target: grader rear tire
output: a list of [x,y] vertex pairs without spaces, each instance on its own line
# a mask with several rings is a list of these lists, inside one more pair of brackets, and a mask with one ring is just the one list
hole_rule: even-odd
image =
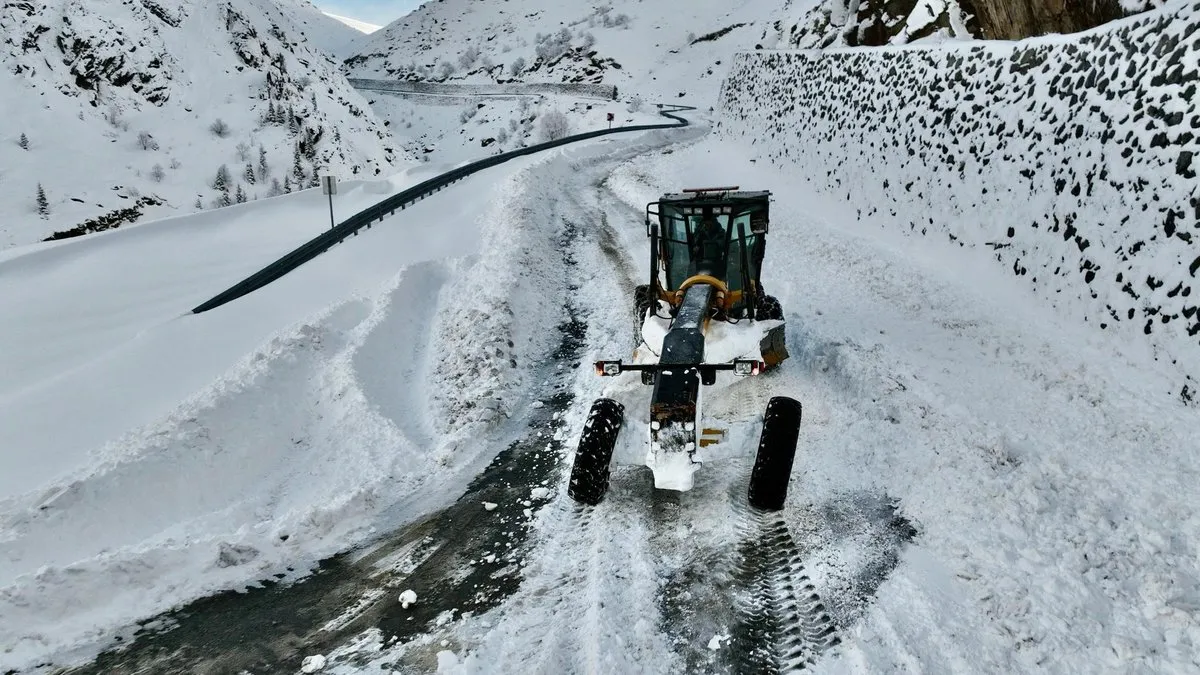
[[783,508],[787,493],[795,454],[803,407],[798,401],[787,397],[773,397],[767,404],[759,447],[750,480],[748,498],[752,507],[767,511],[777,511]]
[[609,467],[619,432],[623,422],[623,406],[614,400],[604,398],[594,401],[576,451],[567,494],[578,503],[595,506],[601,502],[609,487]]

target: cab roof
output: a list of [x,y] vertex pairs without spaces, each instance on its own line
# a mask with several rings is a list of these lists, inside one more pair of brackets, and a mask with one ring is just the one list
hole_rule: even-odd
[[740,201],[768,201],[771,193],[767,191],[747,191],[712,189],[689,191],[665,194],[660,198],[660,202],[685,202],[694,203]]

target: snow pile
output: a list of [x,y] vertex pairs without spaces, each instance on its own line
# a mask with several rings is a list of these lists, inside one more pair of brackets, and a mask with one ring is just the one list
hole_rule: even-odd
[[8,3],[0,12],[0,32],[9,37],[0,48],[0,96],[6,129],[0,135],[0,248],[33,242],[88,222],[91,231],[150,217],[187,213],[240,199],[252,200],[310,184],[318,171],[364,176],[393,169],[403,158],[390,147],[390,138],[359,95],[348,84],[327,52],[349,31],[301,0],[245,0],[211,3],[194,0],[160,0],[119,3],[96,0],[53,0],[40,3]]
[[[311,563],[371,536],[381,511],[402,499],[437,502],[445,494],[430,485],[459,484],[484,446],[451,452],[462,439],[436,436],[429,429],[425,382],[438,380],[429,370],[432,319],[444,306],[439,291],[448,278],[448,258],[475,254],[480,218],[490,208],[493,173],[459,184],[477,199],[431,197],[252,295],[201,316],[180,313],[327,226],[325,200],[313,191],[56,243],[13,249],[0,257],[0,448],[0,617],[0,671],[52,660],[59,665],[108,642],[120,627],[220,589],[237,588],[277,574],[302,575]],[[421,170],[401,179],[348,185],[337,206],[355,211],[429,176]],[[412,228],[437,216],[448,218],[439,228]]]
[[739,55],[723,90],[721,131],[726,137],[751,139],[760,159],[797,166],[818,189],[854,204],[860,219],[906,232],[947,239],[965,247],[991,247],[995,259],[1058,308],[1178,367],[1180,397],[1192,400],[1200,373],[1198,300],[1192,294],[1200,264],[1194,237],[1200,236],[1200,184],[1197,180],[1200,119],[1197,107],[1200,7],[1190,2],[1075,37],[942,48],[875,49],[816,52],[743,53]]

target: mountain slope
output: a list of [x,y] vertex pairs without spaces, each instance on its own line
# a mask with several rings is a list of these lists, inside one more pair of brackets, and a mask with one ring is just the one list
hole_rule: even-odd
[[[239,187],[247,199],[269,196],[295,183],[309,185],[318,169],[347,175],[373,175],[396,168],[399,157],[385,129],[337,69],[336,63],[304,35],[329,36],[327,20],[308,3],[294,0],[244,0],[211,4],[194,0],[143,0],[119,4],[92,0],[52,0],[46,3],[8,2],[0,12],[0,28],[7,37],[0,49],[0,113],[7,123],[0,137],[0,248],[33,242],[91,219],[94,226],[131,221],[142,215],[166,216],[237,200]],[[219,167],[226,165],[225,190],[214,189]],[[39,218],[39,185],[46,199]]]
[[600,6],[555,5],[538,0],[513,0],[503,3],[482,3],[465,0],[448,0],[424,5],[370,37],[358,55],[346,61],[352,76],[476,82],[534,81],[603,82],[650,99],[678,98],[682,93],[705,105],[715,101],[723,65],[738,50],[752,48],[773,30],[772,22],[785,4],[780,0],[743,0],[733,3],[705,0],[689,3],[686,14],[671,4],[619,0]]

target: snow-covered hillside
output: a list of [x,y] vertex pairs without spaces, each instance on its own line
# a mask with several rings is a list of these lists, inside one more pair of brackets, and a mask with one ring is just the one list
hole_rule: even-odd
[[[317,11],[307,0],[246,0],[212,3],[195,0],[146,0],[118,3],[96,0],[54,0],[45,3],[9,2],[0,11],[0,31],[7,37],[0,49],[0,114],[6,122],[0,141],[0,248],[30,242],[89,221],[99,226],[143,216],[163,216],[210,208],[223,200],[252,199],[312,182],[315,171],[331,170],[344,176],[373,176],[405,162],[363,99],[347,85],[334,60],[322,50],[353,32]],[[221,166],[226,166],[225,190],[212,188]]]
[[801,49],[859,46],[875,46],[976,39],[1019,39],[1052,33],[1069,33],[1089,29],[1120,18],[1161,6],[1165,0],[1123,0],[1119,2],[1093,2],[1057,3],[1033,0],[821,0],[817,3],[789,3],[777,27],[785,38],[779,44]]
[[688,3],[687,12],[669,3],[620,0],[604,4],[557,4],[536,0],[513,0],[501,3],[446,0],[428,3],[376,33],[361,48],[360,54],[346,61],[352,76],[475,82],[531,81],[600,82],[617,86],[623,98],[635,92],[647,100],[668,100],[686,96],[690,102],[707,107],[714,99],[727,62],[736,50],[751,48],[773,29],[772,23],[782,6],[780,0],[744,0],[734,3],[706,0]]
[[1185,400],[1195,400],[1200,369],[1200,309],[1193,292],[1200,263],[1195,237],[1200,236],[1200,188],[1195,157],[1200,151],[1200,120],[1195,93],[1200,80],[1200,51],[1194,37],[1200,29],[1200,6],[1189,0],[1071,40],[1057,38],[945,48],[746,53],[736,59],[723,96],[722,131],[753,143],[761,159],[800,166],[815,187],[853,203],[861,217],[886,227],[993,250],[995,259],[1049,302],[1089,324],[1153,351],[1158,360],[1178,367],[1177,393]]

